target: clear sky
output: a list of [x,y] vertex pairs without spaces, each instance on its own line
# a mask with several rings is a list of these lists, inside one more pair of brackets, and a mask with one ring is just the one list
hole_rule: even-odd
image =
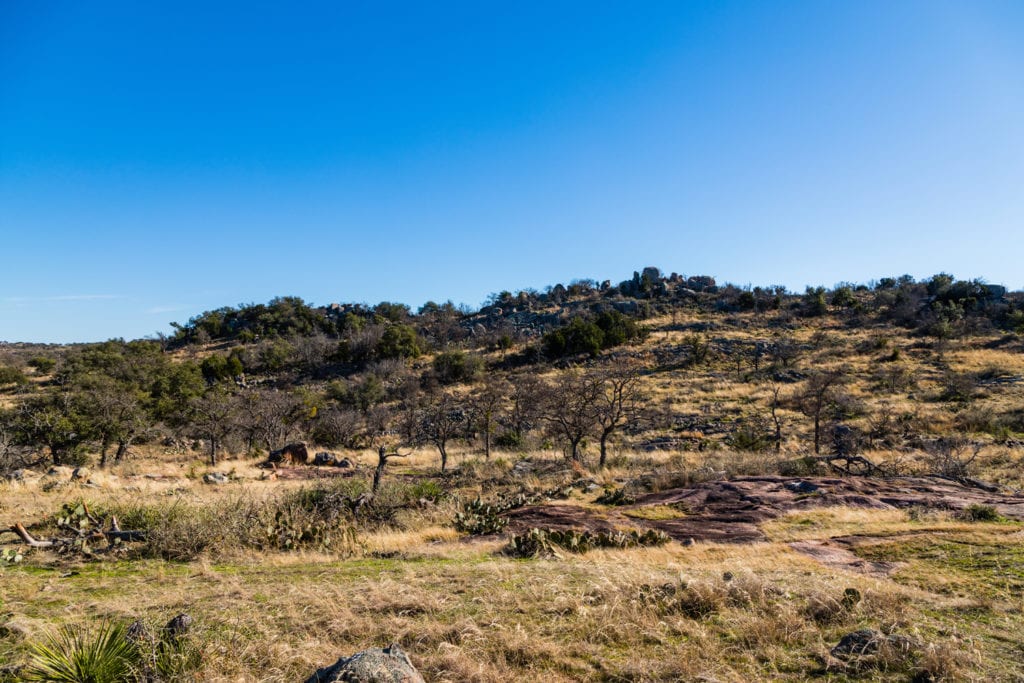
[[0,1],[0,341],[81,341],[144,336],[208,309],[294,294],[314,303],[447,300],[479,305],[491,292],[549,285],[584,277],[620,281],[646,265],[743,284],[826,285],[907,273],[920,278],[941,271],[1024,289],[1024,2],[1013,1],[701,2],[196,2]]

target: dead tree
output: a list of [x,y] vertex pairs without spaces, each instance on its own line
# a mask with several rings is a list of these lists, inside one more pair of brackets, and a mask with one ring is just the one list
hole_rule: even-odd
[[829,409],[836,401],[838,388],[845,379],[845,373],[841,370],[828,370],[813,374],[808,379],[803,389],[796,397],[797,404],[802,413],[814,420],[814,435],[813,439],[814,451],[816,455],[820,454],[821,436],[821,421]]
[[378,450],[378,463],[375,470],[372,483],[371,494],[374,497],[377,493],[389,459],[394,458],[403,458],[408,457],[409,453],[401,454],[396,451],[388,454],[386,447],[382,445]]
[[600,451],[599,468],[605,467],[607,455],[607,441],[621,427],[637,417],[642,397],[639,385],[640,373],[638,368],[621,363],[607,371],[599,372],[593,377],[596,382],[594,418],[598,427]]

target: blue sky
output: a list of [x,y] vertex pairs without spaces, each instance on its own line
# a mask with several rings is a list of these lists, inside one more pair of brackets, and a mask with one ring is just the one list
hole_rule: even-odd
[[793,289],[904,274],[922,277],[941,271],[1024,289],[1024,16],[1020,2],[713,2],[379,3],[39,2],[8,0],[0,4],[0,340],[65,342],[144,336],[211,308],[295,294],[315,303],[447,300],[477,305],[491,292],[547,285],[583,277],[620,281],[646,265],[743,284],[783,284]]

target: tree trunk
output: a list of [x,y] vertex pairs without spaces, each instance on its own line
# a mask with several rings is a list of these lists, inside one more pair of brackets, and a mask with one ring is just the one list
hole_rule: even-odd
[[216,437],[210,437],[210,466],[217,466],[217,451],[218,445]]
[[781,451],[782,436],[781,420],[777,413],[778,403],[778,397],[779,391],[777,387],[773,391],[773,401],[771,407],[771,414],[775,427],[775,440],[774,449],[777,454]]
[[815,454],[820,454],[820,411],[816,411],[814,417],[814,450]]
[[107,456],[110,444],[110,439],[108,436],[104,435],[101,442],[101,448],[99,466],[100,468],[104,468],[106,466]]
[[485,459],[490,459],[491,442],[492,420],[490,414],[488,413],[485,423],[485,432],[484,436],[485,446]]
[[387,458],[385,446],[380,446],[378,453],[378,463],[374,473],[372,485],[372,493],[376,495],[387,464]]
[[446,471],[447,459],[446,445],[442,442],[437,444],[441,459],[441,471],[442,473]]
[[606,462],[607,446],[607,441],[614,430],[605,429],[602,432],[600,439],[600,450],[599,469],[604,468]]
[[579,445],[582,440],[582,436],[571,440],[571,460],[579,463],[581,459],[579,453]]
[[114,458],[115,462],[121,462],[127,454],[127,451],[133,439],[132,437],[127,437],[118,441],[118,447]]

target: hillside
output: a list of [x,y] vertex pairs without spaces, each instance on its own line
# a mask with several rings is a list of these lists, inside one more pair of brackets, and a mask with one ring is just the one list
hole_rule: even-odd
[[[906,277],[789,294],[780,288],[719,286],[709,277],[664,276],[650,267],[618,285],[583,280],[535,291],[497,293],[480,311],[429,302],[415,312],[400,304],[310,306],[294,296],[198,314],[166,338],[68,346],[0,346],[0,524],[55,543],[33,548],[14,530],[1,537],[0,679],[18,680],[31,670],[30,648],[57,625],[143,622],[154,628],[181,611],[196,618],[194,634],[151,680],[301,680],[343,654],[398,641],[428,680],[807,680],[1020,680],[1021,628],[1020,536],[1024,531],[1024,293],[941,274],[920,283]],[[843,636],[867,628],[874,634],[857,654],[834,648]]]

